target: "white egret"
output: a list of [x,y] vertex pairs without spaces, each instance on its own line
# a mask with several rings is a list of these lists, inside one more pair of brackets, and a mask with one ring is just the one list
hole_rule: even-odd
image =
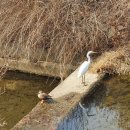
[[85,87],[85,74],[87,71],[90,65],[91,61],[90,54],[96,53],[98,52],[89,51],[87,54],[87,58],[81,65],[79,69],[78,76],[79,79],[82,75],[82,82],[84,85]]

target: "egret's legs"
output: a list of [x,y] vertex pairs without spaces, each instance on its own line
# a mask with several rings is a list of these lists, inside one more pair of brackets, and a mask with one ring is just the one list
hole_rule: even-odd
[[83,83],[85,87],[86,86],[85,81],[85,75],[83,75],[82,78],[82,85]]
[[83,81],[84,86],[88,86],[87,85],[85,82],[85,73],[83,76],[84,83]]
[[84,80],[83,82],[84,78],[82,75],[82,84],[84,84]]
[[85,73],[84,76],[84,86],[86,86],[85,81]]
[[85,84],[85,80],[83,79],[85,79],[83,74],[82,79],[82,84]]

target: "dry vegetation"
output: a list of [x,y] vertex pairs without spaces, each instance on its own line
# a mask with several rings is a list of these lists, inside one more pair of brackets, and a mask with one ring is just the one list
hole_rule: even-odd
[[126,71],[130,72],[129,69],[126,70],[125,66],[122,67],[122,61],[126,66],[130,66],[130,49],[130,19],[129,15],[130,11],[130,4],[129,0],[1,0],[0,3],[0,57],[7,59],[12,58],[17,60],[26,59],[32,62],[44,61],[61,63],[62,65],[71,64],[78,66],[84,59],[88,50],[93,50],[102,53],[106,52],[101,57],[94,70],[97,71],[107,70],[108,72],[121,73]]
[[122,49],[122,47],[117,49],[116,51],[112,51],[106,52],[100,56],[100,57],[95,60],[97,60],[93,65],[91,69],[91,71],[96,72],[96,71],[100,73],[105,72],[103,73],[116,74],[123,74],[127,75],[128,74],[129,76],[130,72],[130,45],[126,45],[128,46],[124,46]]
[[0,121],[0,129],[3,130],[5,129],[3,128],[7,125],[6,120],[5,122],[3,118],[1,118]]

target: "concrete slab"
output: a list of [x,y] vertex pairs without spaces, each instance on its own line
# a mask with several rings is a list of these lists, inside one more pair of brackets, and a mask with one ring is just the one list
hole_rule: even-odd
[[75,71],[75,66],[69,65],[61,65],[58,63],[49,62],[41,61],[35,63],[31,62],[30,61],[25,59],[21,60],[17,60],[7,59],[0,58],[0,67],[5,67],[11,70],[18,70],[23,72],[35,74],[40,75],[54,77],[63,77],[63,78],[68,76],[74,69]]
[[99,80],[100,76],[98,76],[98,74],[87,73],[86,76],[86,81],[88,85],[89,86],[83,86],[81,83],[81,79],[78,79],[77,76],[78,69],[75,71],[60,84],[53,90],[50,92],[50,96],[51,94],[53,98],[53,101],[49,101],[48,103],[43,103],[45,104],[38,103],[34,109],[27,115],[17,124],[10,130],[56,130],[57,127],[60,122],[74,107],[79,101],[83,95],[87,93],[92,87],[95,82]]

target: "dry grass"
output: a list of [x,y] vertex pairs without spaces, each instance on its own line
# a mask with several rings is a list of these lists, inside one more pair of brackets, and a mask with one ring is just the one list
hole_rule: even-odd
[[115,74],[130,74],[130,44],[126,46],[125,45],[122,49],[121,47],[119,48],[115,51],[110,51],[103,54],[98,58],[97,59],[95,63],[93,65],[91,69],[91,71],[96,72],[104,73]]
[[59,63],[63,65],[68,64],[78,65],[84,58],[88,50],[93,50],[103,52],[116,49],[121,46],[125,46],[128,42],[130,37],[129,26],[130,22],[129,13],[129,7],[130,5],[128,0],[106,0],[108,1],[100,0],[89,0],[85,1],[79,0],[1,0],[0,5],[0,56],[6,59],[11,58],[18,59],[16,60],[25,59],[36,63],[39,61],[51,61]]
[[4,130],[4,128],[7,124],[5,120],[4,122],[4,119],[0,119],[0,129],[3,130]]

